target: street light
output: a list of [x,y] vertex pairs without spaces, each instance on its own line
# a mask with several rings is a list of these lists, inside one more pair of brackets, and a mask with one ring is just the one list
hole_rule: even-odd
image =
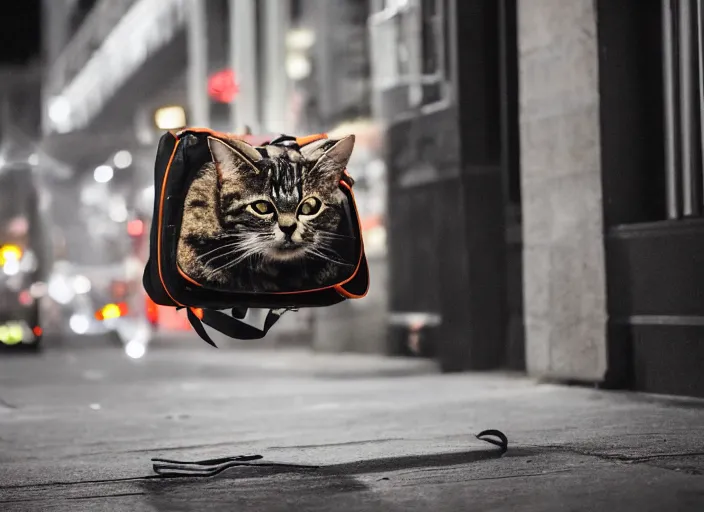
[[294,81],[299,81],[308,77],[312,70],[312,65],[309,58],[305,54],[299,53],[291,53],[287,56],[286,63],[286,70],[290,79]]
[[126,169],[131,165],[133,160],[132,156],[130,152],[126,150],[121,150],[114,155],[113,162],[116,168],[121,169]]
[[77,334],[82,335],[87,333],[90,327],[90,320],[85,315],[79,314],[75,314],[70,317],[69,324],[72,331]]
[[143,357],[146,353],[146,348],[144,344],[134,340],[127,343],[125,347],[125,351],[128,357],[135,359],[139,359]]
[[120,196],[116,196],[110,201],[109,212],[110,219],[114,222],[119,223],[123,223],[127,221],[129,215],[124,199]]
[[113,178],[114,172],[112,167],[105,165],[101,165],[96,168],[94,172],[94,180],[99,183],[108,183]]
[[186,126],[186,116],[184,108],[180,106],[171,106],[167,107],[163,107],[156,110],[154,117],[156,126],[161,130],[172,130],[182,128]]
[[294,50],[299,50],[304,51],[310,49],[315,43],[316,38],[315,34],[312,30],[305,28],[297,28],[289,31],[286,38],[286,43],[288,48]]
[[71,106],[69,102],[65,97],[60,96],[52,99],[50,102],[48,109],[48,113],[49,117],[53,123],[60,126],[64,124],[69,120],[71,112]]

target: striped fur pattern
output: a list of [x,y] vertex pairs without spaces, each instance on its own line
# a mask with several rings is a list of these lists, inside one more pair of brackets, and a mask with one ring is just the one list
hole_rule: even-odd
[[324,139],[298,148],[278,144],[254,148],[242,140],[207,139],[213,159],[199,170],[187,193],[178,245],[177,262],[186,274],[201,284],[234,291],[269,292],[295,291],[333,285],[342,274],[349,276],[354,256],[354,240],[345,220],[346,198],[339,185],[354,147],[354,135],[338,140]]

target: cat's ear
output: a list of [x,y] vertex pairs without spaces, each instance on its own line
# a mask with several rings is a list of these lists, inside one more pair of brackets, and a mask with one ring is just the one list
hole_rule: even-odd
[[[355,135],[350,135],[339,140],[331,147],[322,153],[310,173],[315,176],[317,180],[323,180],[329,184],[336,186],[342,177],[351,157],[354,148],[355,140]],[[313,150],[313,154],[318,151]]]
[[244,141],[234,139],[226,143],[219,139],[212,137],[208,137],[208,144],[213,160],[220,168],[224,172],[233,172],[245,168],[250,168],[256,172],[257,170],[254,164],[263,158],[258,151]]
[[[244,156],[251,162],[254,163],[259,162],[263,158],[259,152],[252,146],[246,142],[238,139],[234,139],[229,142],[235,150],[239,152]],[[250,132],[251,135],[251,129]]]

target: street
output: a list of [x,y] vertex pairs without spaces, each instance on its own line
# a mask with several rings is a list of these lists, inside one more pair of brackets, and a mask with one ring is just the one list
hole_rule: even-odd
[[[250,509],[259,511],[308,510],[360,511],[461,510],[581,511],[594,510],[647,511],[704,509],[704,402],[540,384],[527,379],[494,373],[439,375],[429,361],[356,355],[317,355],[301,350],[212,349],[195,341],[176,347],[157,346],[143,360],[129,360],[116,349],[96,347],[45,352],[39,355],[5,355],[0,362],[0,507],[3,511],[189,511]],[[257,454],[264,456],[258,463],[285,463],[311,467],[234,467],[213,477],[154,478],[151,457],[191,460]],[[481,429],[501,429],[509,438],[509,451],[501,458],[499,449],[474,437]]]

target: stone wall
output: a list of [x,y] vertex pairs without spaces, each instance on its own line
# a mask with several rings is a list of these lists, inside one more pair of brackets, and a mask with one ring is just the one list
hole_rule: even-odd
[[520,88],[520,121],[524,251],[524,289],[527,368],[532,376],[597,381],[603,378],[606,368],[606,313],[601,180],[597,41],[595,0],[518,0]]

